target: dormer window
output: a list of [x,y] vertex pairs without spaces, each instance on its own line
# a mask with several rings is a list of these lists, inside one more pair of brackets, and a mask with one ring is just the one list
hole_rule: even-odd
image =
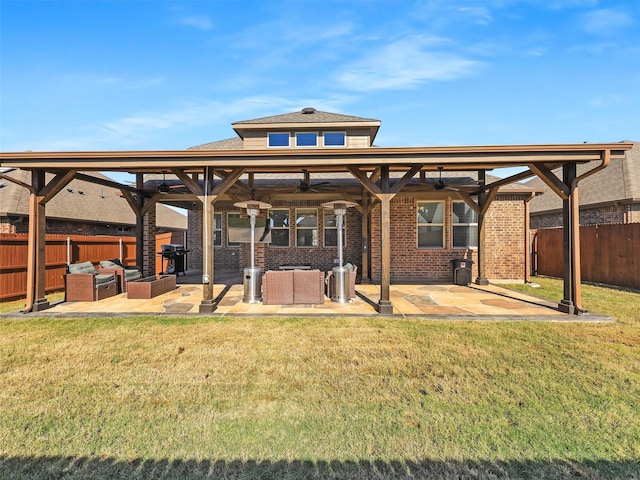
[[296,132],[295,135],[296,143],[296,147],[318,147],[318,136],[317,132]]
[[290,136],[288,132],[286,133],[268,133],[268,146],[271,147],[281,148],[290,146]]
[[323,137],[324,135],[324,147],[342,147],[346,146],[346,132],[324,132]]

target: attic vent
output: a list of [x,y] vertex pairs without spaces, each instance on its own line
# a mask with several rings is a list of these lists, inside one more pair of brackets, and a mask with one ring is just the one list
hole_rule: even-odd
[[307,107],[302,109],[302,114],[314,114],[316,111],[316,109],[311,107]]

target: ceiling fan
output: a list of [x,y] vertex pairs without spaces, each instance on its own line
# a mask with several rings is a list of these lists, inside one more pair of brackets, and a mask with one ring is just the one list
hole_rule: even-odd
[[418,182],[410,183],[406,186],[411,187],[421,187],[436,191],[444,191],[442,190],[457,191],[466,187],[470,188],[477,187],[477,182],[469,177],[455,177],[443,178],[442,175],[444,168],[443,166],[438,166],[438,170],[439,174],[437,178],[427,178],[422,171],[420,179]]
[[182,188],[185,186],[184,185],[180,183],[176,184],[171,184],[167,183],[166,178],[166,173],[164,170],[162,173],[163,177],[162,182],[157,187],[157,192],[161,194],[170,194],[172,189],[177,189]]
[[321,189],[330,184],[332,182],[326,181],[311,183],[310,174],[305,168],[302,171],[304,175],[304,179],[300,180],[299,184],[297,188],[297,191],[305,193],[308,192],[317,192]]

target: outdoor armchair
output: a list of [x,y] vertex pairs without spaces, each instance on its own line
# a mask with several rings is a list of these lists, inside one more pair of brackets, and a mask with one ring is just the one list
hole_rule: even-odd
[[88,301],[94,301],[113,296],[117,294],[116,274],[112,273],[99,273],[90,261],[80,263],[67,265],[67,269],[68,273],[64,276],[65,286],[65,301],[69,302]]
[[127,292],[127,282],[142,278],[142,272],[136,267],[130,267],[124,266],[118,259],[108,260],[100,261],[100,273],[107,273],[116,274],[119,285],[119,289],[120,293]]

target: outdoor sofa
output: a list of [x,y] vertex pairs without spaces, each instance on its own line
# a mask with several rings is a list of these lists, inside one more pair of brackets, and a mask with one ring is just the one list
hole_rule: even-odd
[[263,275],[262,282],[262,290],[263,304],[268,305],[320,304],[324,304],[325,273],[319,270],[284,270],[280,271],[269,270]]
[[118,285],[116,281],[116,274],[112,273],[100,273],[89,260],[81,263],[71,264],[67,266],[68,273],[64,276],[65,290],[65,302],[96,301],[116,295],[118,292]]
[[100,261],[100,273],[107,273],[116,274],[119,288],[119,293],[123,293],[127,292],[127,284],[128,282],[142,278],[142,274],[139,268],[135,267],[129,267],[124,265],[117,259],[108,260]]

